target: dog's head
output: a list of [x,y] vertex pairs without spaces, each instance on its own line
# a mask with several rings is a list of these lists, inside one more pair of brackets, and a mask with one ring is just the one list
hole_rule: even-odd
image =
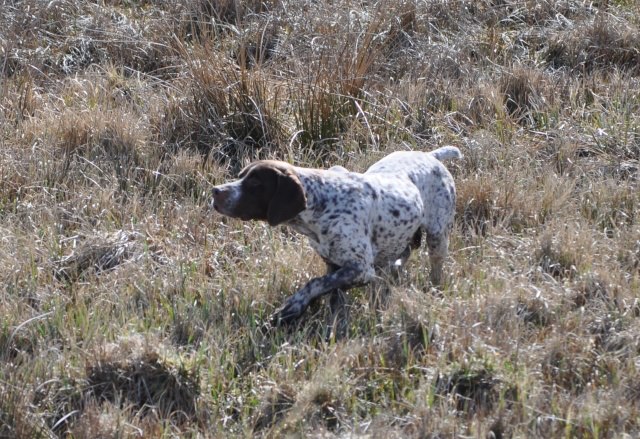
[[280,224],[293,218],[306,208],[306,199],[303,187],[292,165],[283,162],[267,160],[262,160],[250,164],[239,173],[239,180],[214,187],[213,192],[213,206],[215,210],[224,215],[245,220],[265,220],[272,226]]

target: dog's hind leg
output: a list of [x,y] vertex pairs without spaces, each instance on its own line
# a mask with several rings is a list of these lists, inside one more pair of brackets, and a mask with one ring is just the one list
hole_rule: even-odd
[[[329,307],[330,311],[327,324],[327,338],[335,340],[346,336],[349,324],[349,306],[346,293],[342,288],[337,288],[329,293]],[[327,263],[327,275],[336,271],[341,268],[334,264]]]

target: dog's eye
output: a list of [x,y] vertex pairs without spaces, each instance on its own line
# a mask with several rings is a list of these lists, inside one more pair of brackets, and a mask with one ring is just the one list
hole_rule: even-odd
[[262,183],[261,182],[259,179],[252,177],[251,177],[246,180],[245,181],[246,186],[253,189],[260,187]]

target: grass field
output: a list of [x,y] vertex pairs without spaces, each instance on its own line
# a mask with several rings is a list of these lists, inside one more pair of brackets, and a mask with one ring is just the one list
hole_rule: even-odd
[[[604,438],[640,437],[640,4],[633,0],[370,0],[208,0],[166,1],[4,0],[0,12],[0,437],[131,438],[139,437]],[[207,210],[212,185],[232,179],[251,159],[275,158],[310,167],[344,166],[359,172],[390,151],[401,149],[430,150],[446,144],[459,146],[465,159],[448,164],[458,187],[457,217],[441,292],[429,287],[426,248],[414,253],[403,275],[349,291],[350,314],[346,333],[332,338],[325,303],[314,304],[296,328],[266,330],[263,324],[287,296],[325,268],[303,238],[286,229],[228,219]]]

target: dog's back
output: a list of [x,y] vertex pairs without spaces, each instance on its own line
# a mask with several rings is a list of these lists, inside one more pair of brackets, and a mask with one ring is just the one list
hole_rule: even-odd
[[397,151],[390,154],[380,160],[369,167],[365,174],[382,173],[388,173],[399,174],[397,173],[409,174],[415,171],[421,171],[442,168],[444,167],[441,162],[442,160],[462,158],[462,155],[457,147],[451,146],[444,146],[433,151],[428,152],[418,151]]

